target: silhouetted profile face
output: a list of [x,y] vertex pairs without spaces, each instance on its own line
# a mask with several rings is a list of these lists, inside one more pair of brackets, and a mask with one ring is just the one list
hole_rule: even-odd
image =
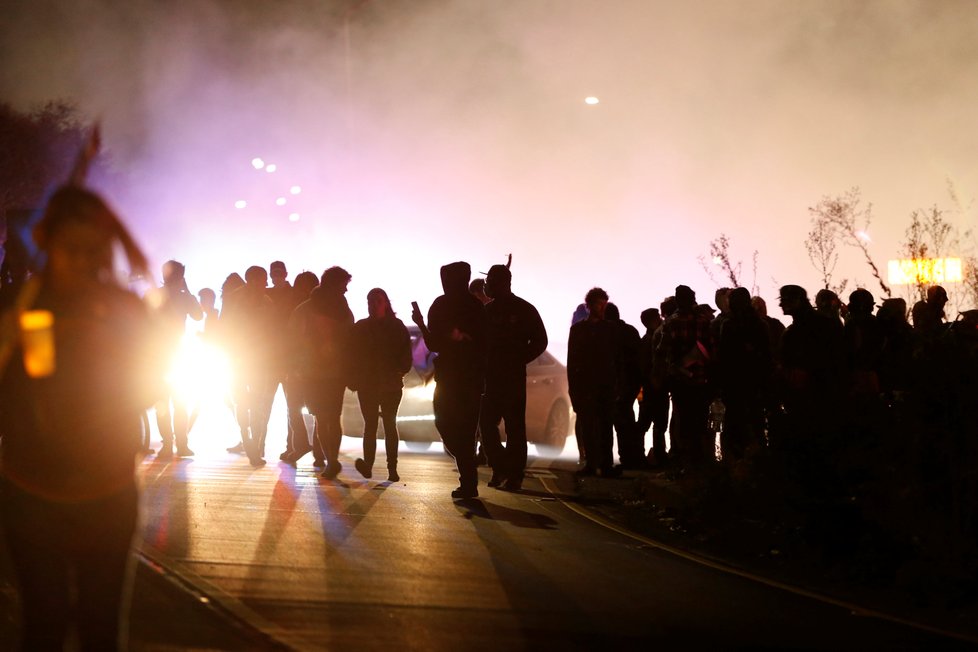
[[198,294],[200,305],[206,311],[210,311],[215,309],[216,293],[212,290],[208,288],[203,288]]
[[947,291],[942,286],[932,286],[927,288],[927,303],[931,304],[942,310],[945,305],[948,301]]
[[590,320],[604,320],[607,305],[609,301],[609,296],[602,288],[592,288],[587,294],[585,298],[585,304],[588,308]]
[[379,288],[375,288],[369,292],[367,296],[368,308],[368,314],[372,317],[383,318],[392,315],[392,312],[389,299],[385,291]]
[[784,314],[789,316],[797,314],[807,301],[807,292],[799,286],[791,285],[781,287],[779,294],[779,303]]

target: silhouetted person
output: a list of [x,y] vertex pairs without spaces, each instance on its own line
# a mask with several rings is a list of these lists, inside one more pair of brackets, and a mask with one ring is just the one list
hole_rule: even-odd
[[214,290],[210,288],[202,288],[197,295],[198,299],[203,315],[203,326],[202,331],[206,339],[212,339],[219,328],[218,324],[219,320],[219,312],[216,306],[216,300],[217,296]]
[[664,321],[662,339],[655,353],[664,366],[673,406],[673,418],[677,420],[677,428],[672,434],[670,458],[685,465],[701,465],[715,460],[715,449],[712,435],[707,426],[708,407],[711,399],[708,375],[713,349],[710,331],[710,316],[697,305],[695,294],[689,286],[679,285],[675,291],[676,312]]
[[[163,286],[150,294],[149,299],[163,325],[162,336],[159,345],[169,360],[173,361],[178,353],[185,333],[187,317],[199,322],[204,316],[202,308],[187,286],[185,276],[185,266],[177,261],[171,260],[164,263],[162,270]],[[156,421],[163,443],[157,455],[160,460],[172,458],[176,443],[176,455],[181,457],[195,455],[188,447],[188,437],[190,418],[190,408],[185,398],[179,395],[175,388],[171,387],[168,396],[156,403]]]
[[643,436],[638,433],[634,407],[642,384],[640,361],[639,357],[640,353],[641,337],[636,329],[621,318],[617,305],[608,302],[605,312],[605,319],[613,324],[615,330],[618,379],[617,381],[614,417],[614,428],[617,434],[619,458],[623,469],[645,469],[646,461]]
[[601,475],[607,478],[621,475],[621,469],[613,465],[613,425],[618,375],[616,326],[604,319],[609,297],[603,289],[595,287],[587,292],[585,299],[589,318],[571,325],[568,341],[567,370],[569,395],[580,426],[579,437],[584,449],[584,466],[577,472],[577,476]]
[[721,439],[722,458],[726,463],[741,459],[750,447],[760,445],[762,441],[764,417],[763,409],[765,392],[771,379],[772,362],[768,329],[752,307],[750,292],[744,288],[735,288],[727,294],[729,312],[720,329],[720,338],[716,347],[716,375],[721,397],[725,405],[725,415]]
[[439,356],[435,359],[435,376],[436,384],[433,405],[436,426],[447,451],[455,460],[460,478],[460,486],[452,492],[452,497],[458,499],[470,499],[478,496],[478,484],[475,440],[478,424],[481,399],[484,388],[486,357],[486,320],[483,305],[467,290],[472,268],[465,262],[455,262],[441,267],[441,278],[444,294],[436,298],[429,309],[427,326],[419,310],[412,310],[412,319],[421,330],[428,349]]
[[835,319],[839,321],[843,320],[845,308],[836,292],[826,289],[821,289],[816,293],[815,302],[815,309],[818,313]]
[[[302,371],[305,367],[305,351],[301,341],[291,337],[292,324],[290,315],[289,328],[289,346],[286,354],[287,360],[287,378],[289,390],[286,394],[289,425],[286,451],[279,458],[294,466],[306,454],[312,451],[314,459],[313,466],[317,468],[325,468],[325,456],[318,434],[318,426],[313,418],[313,431],[311,435],[307,427],[303,409],[309,410],[308,391],[307,383],[302,382]],[[293,293],[296,306],[308,300],[312,292],[319,284],[319,277],[312,272],[304,271],[296,276],[293,288]]]
[[[526,411],[526,365],[544,352],[548,343],[546,330],[538,312],[533,305],[514,294],[511,289],[511,271],[504,265],[493,265],[489,270],[484,289],[491,300],[486,306],[488,344],[485,389],[481,407],[480,428],[489,463],[493,471],[489,485],[513,491],[521,490],[527,460]],[[506,441],[505,448],[501,442],[499,427],[501,421],[505,422]]]
[[356,391],[364,422],[363,443],[364,456],[355,460],[355,466],[364,478],[371,478],[376,454],[378,426],[378,413],[383,422],[388,480],[394,483],[400,479],[397,469],[399,438],[396,423],[397,412],[402,397],[403,377],[412,367],[412,354],[410,336],[402,321],[396,317],[387,294],[383,289],[375,288],[367,293],[368,317],[355,323],[351,335],[352,362],[350,376],[352,389]]
[[294,371],[303,389],[310,411],[316,416],[317,432],[326,460],[326,467],[322,473],[325,479],[335,479],[342,468],[338,458],[342,435],[341,423],[343,400],[349,373],[349,340],[354,318],[344,295],[352,277],[345,269],[335,266],[323,271],[319,286],[312,291],[309,299],[296,308],[290,322],[290,331],[302,350],[299,366]]
[[147,274],[145,259],[112,210],[97,195],[77,187],[65,187],[54,192],[33,235],[46,257],[45,267],[26,284],[19,298],[22,308],[46,312],[53,320],[48,347],[38,334],[27,338],[26,352],[15,336],[0,343],[0,415],[3,531],[19,587],[22,622],[21,647],[25,650],[63,650],[72,626],[77,630],[77,646],[84,650],[124,649],[131,573],[130,550],[137,525],[138,497],[135,464],[139,444],[141,415],[162,393],[163,357],[155,347],[147,309],[140,299],[115,283],[113,248],[121,243],[132,271]]
[[913,354],[913,335],[912,328],[907,320],[907,304],[903,298],[885,298],[876,314],[883,338],[879,374],[881,391],[892,398],[895,392],[906,392],[911,385]]
[[228,339],[233,369],[233,397],[236,416],[242,439],[242,446],[253,466],[264,465],[264,449],[270,410],[269,387],[272,382],[272,354],[269,344],[273,330],[273,303],[266,293],[267,272],[261,266],[251,266],[246,270],[244,286],[235,291],[226,299],[221,318],[223,330]]
[[875,399],[879,397],[880,387],[878,374],[883,345],[883,333],[873,312],[875,305],[873,295],[867,290],[860,288],[850,294],[847,309],[847,317],[844,327],[849,378],[849,389],[850,395],[866,396]]
[[[266,294],[272,301],[270,340],[267,344],[270,349],[270,364],[271,380],[266,390],[269,394],[265,399],[271,413],[279,386],[281,386],[284,396],[288,402],[289,385],[287,380],[290,343],[288,325],[293,311],[298,304],[296,294],[288,280],[288,272],[285,263],[281,261],[273,261],[269,267],[269,277],[272,284],[266,288]],[[287,414],[286,433],[293,426]],[[288,448],[279,456],[282,461],[287,459]],[[287,442],[292,439],[291,434],[287,434]]]
[[780,348],[781,338],[784,332],[785,328],[784,324],[779,320],[773,317],[769,316],[766,301],[758,295],[751,298],[751,304],[755,312],[765,325],[768,334],[769,342],[769,349],[774,359],[776,359]]
[[728,299],[732,288],[723,287],[715,290],[715,303],[718,313],[711,322],[711,336],[714,342],[719,341],[720,334],[723,324],[729,317],[730,312]]
[[639,406],[639,412],[636,428],[644,449],[644,437],[649,428],[653,428],[652,445],[646,456],[648,466],[660,466],[667,463],[665,433],[668,426],[669,395],[664,385],[654,373],[654,352],[661,338],[661,328],[663,320],[659,309],[650,308],[642,312],[641,319],[646,331],[641,340],[639,352],[640,369],[642,380],[642,396]]

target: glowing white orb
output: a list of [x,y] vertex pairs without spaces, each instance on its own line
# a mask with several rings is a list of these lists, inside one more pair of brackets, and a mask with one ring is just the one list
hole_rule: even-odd
[[277,165],[275,164],[268,164],[265,168],[266,172],[270,173],[274,173],[277,169]]
[[297,185],[293,185],[290,189],[290,193],[293,195],[297,195],[301,193],[301,187]]
[[284,206],[287,202],[286,198],[282,197],[280,197],[275,200],[276,205],[280,206]]
[[589,96],[585,98],[584,102],[589,105],[595,105],[599,104],[600,101],[598,97],[593,96]]
[[255,157],[257,158],[252,159],[251,163],[253,167],[257,170],[259,170],[265,167],[265,162],[261,158]]
[[247,204],[248,203],[244,200],[238,200],[234,202],[234,204],[235,208],[240,209],[246,208]]
[[300,219],[300,215],[297,213],[291,213],[289,216],[289,220],[292,222],[298,222]]
[[869,235],[866,231],[861,230],[855,233],[857,237],[865,242],[869,242],[871,239]]

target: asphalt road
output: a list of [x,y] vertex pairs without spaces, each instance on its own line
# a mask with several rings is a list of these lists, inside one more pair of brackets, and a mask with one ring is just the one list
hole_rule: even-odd
[[[222,453],[225,440],[195,459],[160,464],[149,457],[144,463],[144,554],[176,585],[189,587],[209,604],[215,616],[251,633],[254,646],[316,650],[647,649],[656,644],[668,649],[934,650],[966,646],[962,643],[767,586],[652,548],[583,516],[565,503],[575,496],[549,493],[556,484],[549,461],[537,459],[522,493],[509,493],[481,486],[479,500],[456,502],[448,496],[457,483],[451,460],[438,450],[424,454],[401,453],[400,483],[384,482],[383,461],[375,468],[381,477],[365,481],[352,467],[360,440],[345,438],[344,469],[336,482],[318,478],[308,457],[295,469],[277,461],[254,471],[243,457]],[[273,461],[280,450],[270,443],[267,457]]]
[[[478,500],[453,502],[449,494],[457,483],[453,463],[436,447],[424,454],[401,452],[400,483],[384,482],[382,452],[375,479],[365,480],[352,468],[361,441],[344,438],[343,471],[335,482],[318,478],[308,457],[295,469],[276,460],[284,441],[273,433],[267,449],[268,466],[253,470],[244,457],[223,451],[234,442],[233,427],[221,413],[197,423],[191,439],[196,457],[159,463],[150,455],[139,467],[143,486],[143,525],[131,628],[133,649],[300,650],[575,650],[686,649],[903,650],[972,649],[965,643],[760,583],[653,547],[596,521],[575,505],[573,492],[560,493],[557,466],[548,460],[535,459],[523,492],[509,493],[481,486]],[[0,595],[0,643],[15,640],[14,595],[8,584]]]

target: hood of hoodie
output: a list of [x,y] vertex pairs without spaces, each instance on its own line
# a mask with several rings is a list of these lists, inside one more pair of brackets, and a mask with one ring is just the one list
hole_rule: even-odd
[[471,266],[466,262],[455,262],[442,266],[440,271],[443,289],[446,296],[453,296],[468,294],[468,286],[471,275]]

